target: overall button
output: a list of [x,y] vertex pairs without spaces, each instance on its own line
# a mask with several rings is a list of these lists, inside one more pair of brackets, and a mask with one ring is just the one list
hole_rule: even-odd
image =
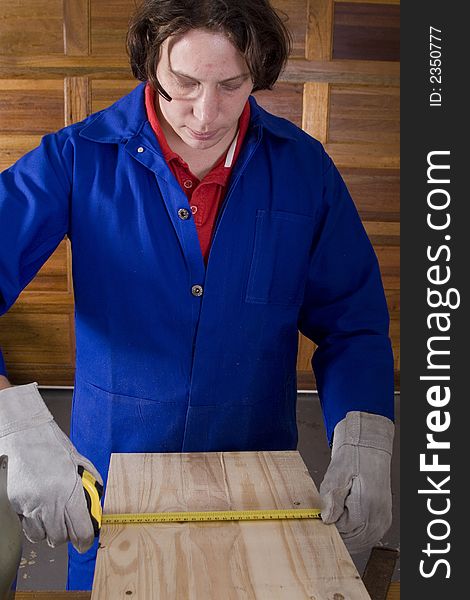
[[143,153],[144,152],[144,148],[141,146],[137,148],[137,152],[139,153]]
[[190,216],[190,212],[185,208],[180,208],[178,211],[178,215],[180,219],[185,220],[187,220]]
[[192,285],[191,291],[192,295],[198,297],[202,296],[203,292],[203,289],[201,285],[194,285],[193,287]]

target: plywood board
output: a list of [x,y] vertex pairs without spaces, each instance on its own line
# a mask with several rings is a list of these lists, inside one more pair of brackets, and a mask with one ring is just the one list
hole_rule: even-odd
[[[200,600],[279,600],[365,600],[370,598],[350,557],[334,525],[325,525],[319,520],[287,520],[281,521],[181,523],[175,524],[104,526],[101,533],[93,588],[92,599],[137,598],[141,600],[177,599]],[[275,452],[174,453],[160,454],[116,454],[112,455],[104,513],[219,510],[236,510],[319,507],[319,495],[303,461],[297,451]]]

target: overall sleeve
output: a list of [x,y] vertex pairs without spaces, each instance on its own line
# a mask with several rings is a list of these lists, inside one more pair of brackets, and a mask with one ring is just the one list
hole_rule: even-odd
[[325,155],[323,190],[324,214],[309,268],[308,279],[298,322],[299,330],[318,346],[312,360],[328,438],[331,442],[334,427],[350,411],[361,411],[383,415],[393,420],[393,358],[389,334],[389,316],[377,259],[349,193],[339,173],[329,157]]
[[[6,312],[13,304],[21,292],[33,278],[67,233],[69,217],[69,200],[71,185],[70,167],[71,163],[71,149],[61,134],[51,134],[44,137],[39,147],[26,154],[9,168],[0,174],[0,315]],[[6,375],[6,368],[0,349],[0,374]]]

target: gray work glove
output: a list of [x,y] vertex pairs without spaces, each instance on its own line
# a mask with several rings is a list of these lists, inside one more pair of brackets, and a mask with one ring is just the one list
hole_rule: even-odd
[[334,430],[332,451],[330,463],[320,487],[320,493],[323,508],[321,514],[323,522],[336,524],[338,530],[350,553],[354,554],[367,549],[378,542],[390,527],[392,518],[392,505],[390,468],[394,431],[394,423],[387,418],[379,415],[356,411],[351,411],[336,426]]
[[21,516],[24,533],[30,541],[35,542],[45,539],[52,547],[70,540],[79,552],[86,552],[94,541],[94,530],[88,510],[82,482],[78,472],[78,465],[84,466],[102,485],[102,479],[92,463],[79,454],[69,439],[57,425],[41,397],[35,383],[15,386],[0,391],[0,454],[8,454],[8,495],[14,510]]

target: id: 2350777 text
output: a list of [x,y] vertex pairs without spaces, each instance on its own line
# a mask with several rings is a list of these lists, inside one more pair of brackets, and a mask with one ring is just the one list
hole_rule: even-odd
[[429,32],[429,81],[431,85],[431,90],[429,96],[429,105],[432,107],[440,107],[442,103],[442,48],[441,44],[442,40],[442,30],[430,25]]

